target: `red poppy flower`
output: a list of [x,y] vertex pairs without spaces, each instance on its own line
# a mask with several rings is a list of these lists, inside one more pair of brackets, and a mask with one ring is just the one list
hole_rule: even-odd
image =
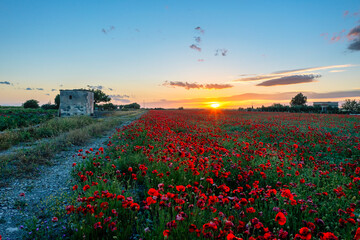
[[354,240],[360,240],[360,227],[358,228],[357,228],[354,238]]
[[248,208],[246,210],[247,213],[254,213],[257,211],[252,207]]
[[299,234],[297,234],[295,235],[295,239],[301,239],[310,240],[311,238],[311,234],[310,230],[306,227],[304,227],[299,230]]
[[164,230],[163,232],[163,236],[166,238],[168,238],[170,234],[170,231],[168,230]]
[[194,232],[197,228],[195,224],[191,224],[189,227],[189,232]]
[[91,188],[90,187],[89,185],[85,185],[83,188],[83,191],[85,191]]
[[57,222],[58,220],[58,218],[57,217],[53,217],[52,220],[52,222]]
[[285,215],[281,212],[278,212],[275,218],[275,221],[277,221],[279,225],[283,225],[285,224],[287,219],[286,219]]
[[338,239],[334,234],[330,232],[325,232],[327,233],[320,233],[319,235],[321,240],[338,240]]
[[230,233],[228,234],[226,239],[229,240],[244,240],[241,238],[236,237],[233,233]]
[[185,191],[185,187],[182,185],[178,185],[180,186],[176,186],[177,191],[183,191],[184,192]]

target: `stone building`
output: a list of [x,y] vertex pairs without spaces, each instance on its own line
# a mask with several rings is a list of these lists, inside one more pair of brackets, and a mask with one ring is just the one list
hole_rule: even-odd
[[326,112],[328,110],[326,109],[330,107],[334,108],[338,108],[338,102],[314,102],[313,105],[315,107],[321,107],[322,111],[322,112]]
[[61,117],[65,116],[86,115],[93,115],[94,113],[94,94],[92,91],[86,90],[60,90],[60,99],[59,116]]

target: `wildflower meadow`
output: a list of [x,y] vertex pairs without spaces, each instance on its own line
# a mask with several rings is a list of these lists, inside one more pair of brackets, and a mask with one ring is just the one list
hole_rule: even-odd
[[316,114],[268,113],[210,110],[168,110],[164,111],[150,111],[139,119],[115,132],[104,147],[99,149],[80,149],[78,155],[84,161],[73,165],[73,174],[75,181],[73,187],[74,205],[66,205],[66,213],[70,216],[74,239],[275,239],[360,239],[359,183],[360,177],[360,118],[355,116]]

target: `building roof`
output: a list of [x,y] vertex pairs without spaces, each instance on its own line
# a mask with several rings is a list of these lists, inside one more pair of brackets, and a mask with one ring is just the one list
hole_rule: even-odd
[[60,91],[80,91],[93,92],[91,90],[81,89],[60,89]]

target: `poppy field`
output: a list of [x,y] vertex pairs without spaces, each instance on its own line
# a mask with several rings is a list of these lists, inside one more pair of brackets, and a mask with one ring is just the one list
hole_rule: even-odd
[[165,111],[150,111],[129,125],[117,130],[109,140],[106,147],[98,149],[79,149],[78,156],[84,160],[73,166],[73,189],[75,204],[66,206],[74,239],[263,239],[360,239],[360,120],[358,116],[288,113],[268,113],[210,110],[169,110]]

